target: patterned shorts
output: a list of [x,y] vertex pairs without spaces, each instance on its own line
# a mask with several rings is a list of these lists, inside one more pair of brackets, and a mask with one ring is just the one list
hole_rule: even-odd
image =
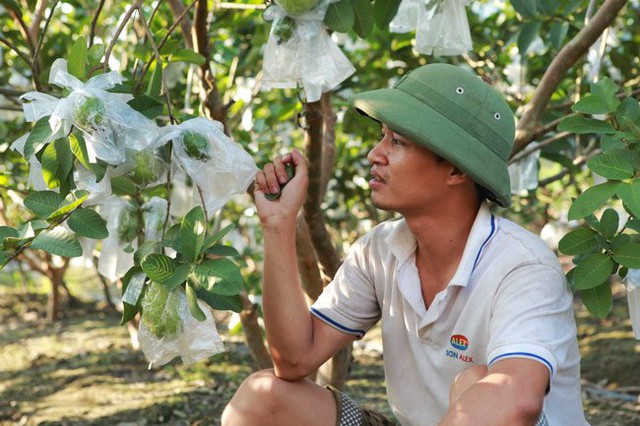
[[367,408],[358,406],[351,398],[331,386],[326,386],[333,393],[337,406],[337,413],[336,426],[395,426],[395,423],[391,421],[382,414]]
[[[327,389],[331,390],[336,401],[337,407],[337,413],[336,426],[395,426],[395,423],[390,420],[380,413],[370,409],[358,406],[351,398],[331,386],[327,386]],[[550,426],[543,412],[534,426]]]

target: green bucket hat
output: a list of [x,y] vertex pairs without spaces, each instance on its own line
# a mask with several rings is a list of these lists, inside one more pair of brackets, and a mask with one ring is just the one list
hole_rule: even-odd
[[515,134],[515,121],[512,111],[500,93],[471,72],[449,64],[428,64],[414,70],[403,77],[393,88],[368,91],[351,97],[350,102],[362,114],[387,125],[390,129],[429,149],[466,173],[477,183],[492,193],[495,202],[504,207],[508,207],[511,201],[510,182],[508,171],[508,159],[511,152]]

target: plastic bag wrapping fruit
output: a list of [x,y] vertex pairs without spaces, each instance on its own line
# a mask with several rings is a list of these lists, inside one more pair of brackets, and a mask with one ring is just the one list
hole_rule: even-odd
[[83,205],[86,206],[96,205],[102,203],[112,195],[111,186],[111,171],[108,167],[103,177],[99,182],[94,172],[85,168],[81,164],[77,164],[73,172],[74,181],[78,190],[85,190],[89,192],[89,197],[84,201]]
[[640,340],[640,269],[629,269],[625,279],[627,288],[627,298],[630,317],[635,338]]
[[415,46],[417,51],[424,54],[443,55],[460,55],[472,49],[471,35],[465,9],[468,0],[402,0],[396,16],[390,23],[390,31],[400,33],[404,33],[414,30],[416,31]]
[[155,196],[141,206],[144,227],[145,241],[161,241],[162,232],[167,213],[168,204],[166,199]]
[[[525,157],[509,165],[508,169],[511,183],[511,194],[522,194],[534,190],[538,187],[538,167],[540,155],[540,151],[536,150]],[[535,147],[535,143],[530,145],[531,147]]]
[[38,92],[28,92],[20,98],[28,102],[23,104],[26,122],[38,121],[42,117],[50,116],[49,123],[53,133],[42,143],[46,143],[69,134],[73,125],[84,133],[89,161],[94,162],[98,158],[112,165],[120,164],[124,159],[124,148],[142,150],[154,141],[159,130],[155,123],[128,105],[127,100],[131,99],[131,95],[110,93],[107,90],[124,81],[117,72],[110,72],[92,77],[85,84],[67,72],[67,61],[58,58],[51,67],[49,83],[71,91],[64,99]]
[[208,213],[212,214],[225,205],[234,194],[244,193],[254,179],[258,169],[251,156],[238,144],[225,135],[222,124],[216,121],[203,118],[194,118],[178,125],[166,127],[159,141],[165,141],[172,140],[174,157],[184,172],[188,174],[194,183],[193,196],[195,204],[202,204],[202,199]]
[[198,304],[205,315],[204,321],[197,321],[190,313],[186,296],[181,286],[169,291],[159,283],[151,282],[147,288],[142,303],[142,320],[140,324],[138,336],[141,349],[150,362],[150,367],[164,365],[179,355],[185,365],[189,365],[224,351],[224,345],[217,331],[216,325],[211,311],[207,305],[198,300]]
[[[273,88],[294,88],[298,85],[304,89],[306,100],[310,102],[318,101],[323,93],[329,91],[350,76],[356,70],[340,49],[333,41],[324,27],[323,21],[328,5],[337,0],[321,0],[316,3],[312,2],[303,3],[305,7],[312,5],[310,9],[298,14],[287,13],[287,8],[292,9],[291,2],[277,2],[266,10],[263,15],[266,21],[273,21],[269,38],[264,52],[262,89],[267,90]],[[301,5],[300,10],[304,10]]]
[[166,183],[168,166],[159,149],[154,149],[151,146],[139,151],[128,149],[124,149],[124,161],[115,168],[113,172],[114,177],[124,175],[134,183],[139,188],[144,188],[148,186],[154,186]]
[[99,213],[107,222],[108,237],[103,240],[98,265],[98,272],[109,280],[113,281],[124,276],[129,269],[134,266],[134,252],[137,247],[137,237],[140,227],[140,215],[137,204],[120,197],[112,196],[100,204]]

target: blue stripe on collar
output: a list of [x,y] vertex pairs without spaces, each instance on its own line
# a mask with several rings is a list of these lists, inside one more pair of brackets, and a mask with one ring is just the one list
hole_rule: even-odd
[[485,246],[488,242],[495,232],[496,226],[495,221],[495,217],[492,213],[491,216],[491,232],[482,244],[477,254],[473,264],[472,271],[475,270],[483,250]]

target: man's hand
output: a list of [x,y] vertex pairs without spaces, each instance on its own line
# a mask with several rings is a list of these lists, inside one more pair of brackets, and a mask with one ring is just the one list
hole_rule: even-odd
[[489,368],[485,366],[476,366],[462,372],[451,386],[449,409],[440,423],[441,426],[462,425],[512,425],[516,426],[535,425],[541,413],[545,392],[549,379],[549,370],[542,364],[533,360],[521,358],[509,358],[497,362]]
[[[272,163],[267,164],[256,174],[255,202],[263,228],[271,226],[277,227],[283,223],[294,221],[304,201],[308,184],[308,171],[307,162],[295,148],[291,153],[274,159]],[[290,181],[287,175],[286,164],[292,164],[295,168],[294,176]],[[279,199],[271,200],[267,199],[266,194],[277,194],[283,191]],[[285,183],[287,187],[281,188]]]

